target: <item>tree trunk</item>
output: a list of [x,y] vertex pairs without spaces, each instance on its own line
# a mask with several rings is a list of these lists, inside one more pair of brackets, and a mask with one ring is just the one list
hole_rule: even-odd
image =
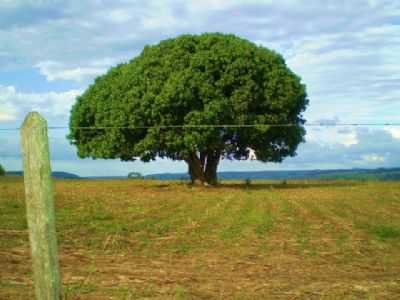
[[217,169],[219,162],[220,158],[220,154],[219,151],[211,151],[207,156],[207,162],[205,168],[205,179],[207,183],[211,185],[215,185],[218,183],[217,180]]
[[203,169],[203,165],[201,163],[200,159],[198,158],[196,154],[192,154],[186,159],[187,165],[188,163],[189,174],[191,178],[192,184],[204,184],[205,182],[205,178]]
[[208,152],[200,153],[200,158],[194,153],[188,156],[185,160],[188,165],[188,170],[192,183],[192,184],[211,185],[217,185],[217,169],[220,157],[220,151],[210,151]]

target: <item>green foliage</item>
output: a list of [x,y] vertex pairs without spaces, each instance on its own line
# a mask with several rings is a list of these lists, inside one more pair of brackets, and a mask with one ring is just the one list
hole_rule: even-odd
[[400,228],[393,225],[390,225],[384,224],[382,225],[376,225],[371,228],[370,231],[379,238],[383,240],[391,239],[400,238]]
[[0,165],[0,176],[4,176],[6,172],[4,168],[3,168],[1,164]]
[[[294,156],[298,144],[303,141],[305,132],[302,114],[308,103],[305,87],[298,76],[287,67],[281,55],[268,49],[232,35],[217,33],[207,33],[200,35],[183,35],[173,39],[165,40],[154,46],[146,46],[140,55],[128,62],[112,68],[105,75],[98,77],[82,96],[78,97],[71,114],[69,140],[76,146],[80,157],[107,158],[118,158],[122,160],[134,160],[139,158],[143,161],[153,160],[157,157],[166,157],[176,160],[186,159],[190,154],[214,151],[222,158],[235,159],[248,159],[249,149],[253,149],[258,160],[280,162],[287,156]],[[197,128],[193,126],[207,124],[248,124],[261,125],[254,128],[215,127]],[[291,123],[297,126],[273,127],[262,124],[281,124]],[[80,128],[90,126],[103,127],[103,129],[87,130]],[[185,127],[166,128],[162,126],[181,126]]]
[[246,178],[244,184],[245,182],[245,186],[248,188],[251,186],[252,182],[253,181],[249,178]]

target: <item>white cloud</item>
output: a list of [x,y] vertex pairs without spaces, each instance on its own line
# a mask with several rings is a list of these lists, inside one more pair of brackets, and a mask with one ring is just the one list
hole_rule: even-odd
[[2,103],[0,100],[0,122],[11,121],[15,120],[17,117],[17,112],[16,108],[9,103]]
[[167,1],[151,1],[148,3],[149,7],[140,18],[141,30],[148,31],[160,30],[161,29],[169,33],[176,32],[179,28],[183,28],[184,26],[188,24],[186,20],[176,16],[173,10],[173,5]]
[[355,132],[353,132],[346,134],[342,135],[342,140],[341,138],[340,143],[347,147],[358,144],[359,142],[357,138],[357,136]]
[[124,23],[130,20],[131,18],[132,17],[130,12],[126,10],[120,9],[114,9],[113,11],[112,9],[108,15],[108,17],[112,22],[117,23]]
[[[303,1],[287,0],[278,1],[264,0],[209,0],[199,1],[167,0],[131,1],[119,0],[106,2],[97,0],[77,1],[40,1],[0,1],[0,71],[36,68],[55,86],[58,80],[72,80],[84,89],[90,79],[103,73],[111,66],[134,57],[147,45],[183,33],[197,33],[211,31],[233,33],[272,48],[283,54],[290,68],[300,75],[306,85],[311,104],[304,115],[309,122],[317,120],[339,120],[346,123],[361,122],[400,122],[400,34],[400,27],[397,20],[400,10],[400,2],[395,0],[357,0],[325,3],[318,0]],[[395,154],[387,157],[384,150],[391,147],[390,154],[398,151],[392,149],[400,139],[398,128],[388,127],[371,137],[356,128],[308,128],[307,143],[303,151],[310,151],[309,166],[315,167],[315,161],[324,161],[325,166],[355,166],[354,161],[359,160],[364,166],[394,163],[398,162]],[[4,84],[0,88],[0,121],[20,120],[27,111],[36,109],[52,118],[59,117],[66,118],[74,98],[80,91],[51,92],[27,93]],[[386,141],[377,143],[376,139],[385,137]]]
[[93,66],[85,67],[68,67],[59,62],[51,61],[45,61],[37,63],[36,67],[39,68],[41,74],[45,76],[49,81],[60,80],[67,80],[82,81],[86,79],[91,78],[103,73],[108,69],[104,65],[98,64]]
[[307,128],[307,132],[306,141],[317,143],[323,145],[329,146],[342,145],[346,147],[351,147],[349,146],[357,145],[359,142],[356,129],[352,127],[345,127],[347,128],[339,127],[334,127],[329,126],[325,127],[311,127]]
[[152,30],[166,28],[174,27],[180,24],[179,20],[174,17],[170,15],[153,15],[155,16],[144,17],[142,18],[141,23],[144,29],[148,30]]
[[196,14],[200,13],[209,12],[213,10],[219,10],[228,9],[228,8],[233,6],[238,3],[238,1],[226,0],[204,0],[200,1],[188,1],[187,6],[188,9],[191,13]]
[[381,155],[373,154],[364,154],[366,155],[362,155],[362,159],[365,161],[370,162],[383,162],[385,161],[385,157]]
[[256,154],[254,150],[250,148],[247,148],[248,152],[249,150],[248,160],[256,160],[257,158]]
[[400,139],[400,127],[384,127],[384,130],[388,132],[392,135],[392,137],[396,139]]
[[57,118],[67,118],[72,105],[75,101],[76,97],[82,92],[78,90],[73,90],[62,92],[31,93],[18,92],[13,86],[0,86],[0,121],[20,121],[23,119],[24,115],[31,111],[37,111],[43,114],[48,118],[52,119]]

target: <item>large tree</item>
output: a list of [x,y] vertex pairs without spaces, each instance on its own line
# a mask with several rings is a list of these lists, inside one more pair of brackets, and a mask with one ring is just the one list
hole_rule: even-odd
[[[304,140],[305,131],[302,113],[308,104],[305,87],[298,76],[287,67],[282,56],[273,51],[236,36],[217,33],[208,33],[200,35],[185,35],[163,41],[156,45],[145,47],[140,55],[128,62],[112,68],[104,75],[99,77],[77,100],[71,111],[69,140],[76,146],[80,157],[119,159],[126,161],[138,159],[149,161],[160,157],[186,161],[192,182],[215,184],[217,180],[217,169],[220,159],[230,159],[245,160],[254,151],[257,160],[265,162],[280,162],[287,156],[294,156],[299,143]],[[266,124],[293,124],[290,126],[266,126]],[[223,125],[258,125],[237,127]]]

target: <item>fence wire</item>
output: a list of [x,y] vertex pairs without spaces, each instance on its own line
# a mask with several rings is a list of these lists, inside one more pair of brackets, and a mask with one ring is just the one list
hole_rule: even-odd
[[[317,123],[299,124],[291,123],[285,123],[281,124],[205,124],[193,125],[189,124],[175,125],[163,125],[141,126],[79,126],[75,127],[61,126],[48,126],[49,130],[79,129],[86,130],[94,130],[117,129],[126,129],[130,130],[141,129],[150,129],[155,128],[159,129],[188,128],[249,128],[272,127],[292,127],[301,125],[307,127],[341,127],[352,126],[356,127],[365,126],[385,126],[400,127],[400,123],[333,123],[335,124]],[[8,127],[4,128],[0,128],[0,131],[18,131],[22,128],[18,127]]]

